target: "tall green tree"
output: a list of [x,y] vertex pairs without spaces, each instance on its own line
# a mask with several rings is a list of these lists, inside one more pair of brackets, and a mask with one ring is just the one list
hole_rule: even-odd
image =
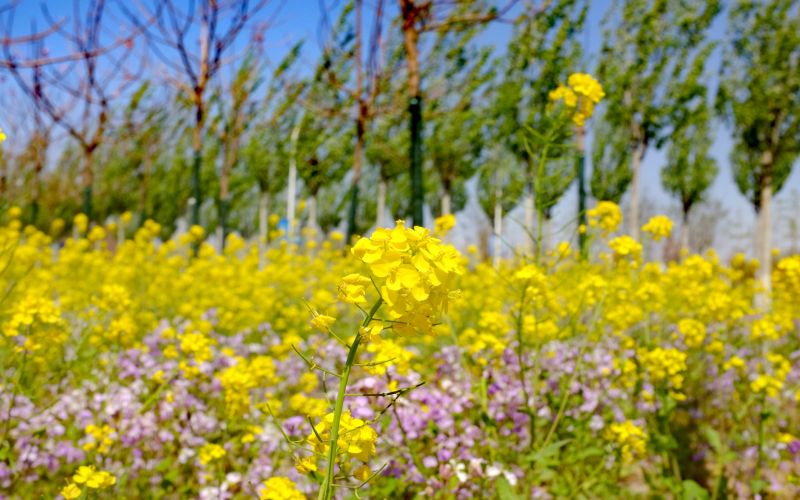
[[755,253],[761,264],[758,273],[758,280],[766,291],[770,290],[771,262],[771,206],[773,196],[781,189],[800,153],[800,4],[792,0],[773,0],[758,2],[741,0],[733,4],[730,10],[730,40],[726,47],[717,102],[718,108],[734,132],[734,147],[731,157],[736,184],[753,206],[758,216]]
[[159,49],[153,51],[174,77],[169,79],[191,104],[194,117],[190,126],[192,135],[192,163],[191,178],[192,194],[190,212],[191,224],[200,224],[200,211],[203,200],[203,186],[201,177],[203,170],[204,144],[207,132],[209,90],[214,80],[220,73],[241,33],[251,24],[255,15],[265,7],[267,0],[235,0],[224,2],[212,0],[200,0],[190,3],[188,8],[178,4],[177,0],[161,0],[150,6],[140,2],[141,16],[128,11],[128,17]]
[[425,138],[425,147],[439,188],[428,192],[433,195],[429,202],[435,215],[446,215],[459,210],[465,205],[467,198],[465,182],[475,174],[479,165],[484,144],[485,110],[478,106],[485,86],[493,75],[488,66],[491,51],[488,47],[476,48],[474,42],[475,38],[480,32],[480,25],[468,25],[461,29],[440,32],[428,63],[430,74],[425,74],[428,81],[429,105],[424,119],[429,123],[429,132]]
[[292,130],[300,112],[298,100],[304,89],[304,83],[292,81],[291,72],[296,65],[304,43],[300,42],[292,47],[288,53],[274,69],[267,84],[267,92],[258,108],[258,115],[262,118],[252,126],[241,155],[244,168],[255,181],[258,187],[258,226],[259,242],[262,258],[269,236],[268,224],[270,208],[274,203],[274,197],[286,186],[291,150],[290,152]]
[[479,203],[484,212],[492,222],[493,234],[493,254],[495,266],[499,265],[502,247],[503,217],[517,204],[526,184],[516,173],[516,157],[505,148],[496,146],[489,151],[488,160],[479,170],[478,199]]
[[424,184],[422,147],[423,147],[423,93],[422,76],[424,69],[421,65],[429,61],[424,52],[425,47],[421,42],[421,36],[427,32],[439,32],[471,24],[478,24],[492,21],[503,15],[517,1],[511,0],[499,9],[482,0],[398,0],[400,14],[399,25],[403,35],[403,42],[406,64],[406,86],[408,102],[409,131],[410,199],[409,211],[415,225],[423,226]]
[[[580,67],[581,53],[578,36],[584,23],[588,4],[581,0],[560,0],[546,4],[541,10],[528,1],[517,20],[500,73],[502,77],[497,87],[494,107],[496,136],[517,159],[519,176],[525,180],[524,203],[525,218],[524,227],[529,236],[535,233],[535,210],[544,215],[559,200],[573,179],[573,170],[564,168],[564,163],[556,158],[539,165],[538,160],[545,142],[531,136],[531,131],[545,133],[545,128],[552,125],[549,92],[567,80],[568,75]],[[535,201],[535,184],[540,187],[539,200]],[[547,179],[565,180],[567,182],[547,183]],[[528,238],[528,250],[533,247],[533,238]],[[536,182],[537,175],[543,182]]]
[[[606,133],[613,133],[613,142],[605,146],[603,154],[615,168],[629,160],[631,173],[628,223],[629,231],[633,237],[639,237],[640,179],[641,163],[646,153],[668,126],[668,89],[678,83],[676,79],[681,74],[674,69],[685,63],[680,57],[703,43],[707,29],[721,8],[721,1],[691,2],[680,0],[621,0],[612,2],[604,22],[605,28],[604,39],[597,76],[607,92],[606,109],[602,116],[604,134],[595,137],[607,137]],[[611,169],[594,169],[600,175],[611,172]],[[614,179],[624,178],[619,174],[615,174]],[[620,140],[625,135],[628,141]]]
[[708,45],[705,49],[700,51],[691,63],[686,65],[687,74],[680,84],[671,89],[671,105],[670,118],[671,132],[668,137],[668,154],[667,163],[661,172],[662,186],[680,201],[682,214],[680,237],[681,249],[689,250],[689,216],[693,207],[702,201],[718,172],[717,163],[709,153],[712,142],[708,92],[704,82],[708,79],[705,70],[707,58],[714,46]]
[[231,206],[231,179],[234,169],[240,162],[241,158],[240,151],[243,138],[258,109],[254,97],[259,87],[263,82],[261,75],[263,70],[252,53],[244,59],[235,73],[227,89],[220,90],[221,96],[217,101],[219,109],[218,114],[220,125],[217,129],[222,152],[221,169],[219,173],[219,189],[217,202],[218,214],[218,230],[220,238],[220,245],[223,249],[225,240],[228,233],[228,225]]

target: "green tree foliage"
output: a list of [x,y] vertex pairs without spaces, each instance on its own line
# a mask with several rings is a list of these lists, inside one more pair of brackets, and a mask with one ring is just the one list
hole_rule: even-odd
[[[494,105],[494,128],[498,138],[517,159],[517,174],[526,180],[526,230],[533,235],[533,211],[536,207],[541,215],[549,214],[550,210],[565,192],[574,177],[574,172],[570,165],[552,151],[546,156],[553,156],[553,161],[547,161],[540,166],[537,162],[543,142],[531,135],[530,131],[544,132],[552,123],[549,115],[552,109],[548,93],[567,80],[568,75],[579,68],[581,53],[578,36],[585,21],[588,3],[578,0],[561,0],[546,4],[544,10],[537,8],[530,2],[526,3],[522,13],[516,21],[513,34],[499,72],[502,76],[496,90]],[[534,186],[537,173],[541,177],[539,199],[534,205]]]
[[717,107],[734,131],[734,147],[731,156],[735,180],[741,192],[749,199],[759,216],[756,255],[761,263],[759,277],[763,287],[768,288],[771,269],[771,226],[770,207],[773,194],[779,191],[790,174],[792,166],[800,154],[800,43],[800,4],[791,0],[770,0],[765,2],[739,1],[731,6],[730,15],[731,40],[726,48],[717,103]]
[[710,118],[707,89],[704,83],[706,76],[704,69],[707,58],[714,46],[709,45],[706,49],[700,51],[692,64],[687,65],[687,75],[680,84],[672,88],[670,119],[672,130],[668,137],[668,156],[667,163],[661,172],[661,176],[663,187],[680,201],[683,218],[681,233],[681,246],[688,249],[688,219],[691,209],[701,201],[718,173],[718,166],[709,153],[712,143]]
[[428,126],[428,133],[425,138],[425,147],[438,187],[433,190],[426,190],[429,195],[428,202],[436,216],[461,210],[467,199],[465,184],[477,171],[484,143],[485,111],[475,104],[484,100],[478,99],[493,74],[488,66],[491,50],[487,47],[479,48],[474,45],[475,38],[486,25],[468,25],[462,29],[440,32],[428,63],[429,73],[425,75],[428,86],[428,104],[424,118]]
[[[607,97],[596,137],[611,137],[599,155],[606,163],[593,171],[599,176],[605,176],[606,180],[592,181],[592,185],[619,186],[625,176],[615,171],[629,161],[631,174],[629,229],[633,236],[638,236],[639,224],[639,179],[641,162],[648,149],[669,126],[669,89],[679,83],[686,55],[693,53],[703,41],[707,28],[721,9],[721,1],[687,2],[680,0],[624,0],[613,2],[609,8],[605,24],[604,42],[596,75],[604,87]],[[616,195],[616,188],[607,194]]]

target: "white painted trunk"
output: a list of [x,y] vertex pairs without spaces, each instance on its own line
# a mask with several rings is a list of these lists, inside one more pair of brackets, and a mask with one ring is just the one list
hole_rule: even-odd
[[316,237],[318,230],[317,200],[316,196],[310,196],[307,201],[308,215],[308,226],[313,232],[313,237]]
[[118,219],[117,232],[117,246],[121,245],[125,238],[125,224],[122,220],[121,218]]
[[524,195],[523,205],[524,207],[525,241],[524,247],[526,255],[532,255],[534,250],[535,228],[534,194],[532,189],[527,189]]
[[384,220],[386,205],[387,183],[385,180],[381,179],[378,185],[377,200],[376,227],[384,227],[385,222]]
[[541,233],[541,249],[542,255],[546,254],[549,248],[548,243],[550,239],[551,220],[546,217],[541,217],[542,230]]
[[768,309],[770,302],[772,259],[771,200],[772,202],[772,187],[770,182],[762,187],[761,192],[761,206],[758,215],[757,225],[756,256],[758,258],[760,265],[758,269],[757,279],[763,291],[756,298],[756,307],[764,310]]
[[502,234],[502,225],[503,213],[500,201],[502,197],[502,190],[497,186],[495,193],[494,219],[493,226],[494,231],[493,252],[493,260],[495,269],[499,268],[502,248],[501,244]]
[[264,191],[259,194],[258,214],[259,234],[258,238],[259,260],[259,269],[264,269],[268,237],[269,203],[269,193]]
[[216,251],[221,254],[224,249],[224,235],[222,226],[218,225],[215,231],[215,236],[217,240]]
[[445,192],[442,197],[441,202],[441,215],[451,215],[451,195],[449,192]]
[[639,239],[640,233],[639,213],[640,209],[640,193],[639,189],[641,164],[642,157],[644,149],[640,146],[637,146],[633,153],[632,162],[632,176],[630,194],[629,217],[629,230],[630,236],[637,240]]

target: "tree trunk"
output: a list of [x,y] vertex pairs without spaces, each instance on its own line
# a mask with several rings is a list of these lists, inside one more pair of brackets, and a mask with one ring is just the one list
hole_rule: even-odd
[[[772,179],[770,175],[766,175],[762,182],[760,193],[760,208],[758,212],[757,223],[758,228],[755,254],[760,263],[757,273],[757,280],[762,290],[756,296],[755,304],[757,308],[766,311],[770,305],[772,258],[771,204],[772,198]],[[771,154],[768,159],[766,164],[771,166]]]
[[202,146],[201,137],[203,122],[203,107],[201,97],[196,96],[195,125],[192,136],[193,152],[193,157],[191,181],[192,197],[190,198],[191,210],[191,217],[190,221],[191,225],[200,225],[200,210],[202,202],[201,179]]
[[152,161],[151,154],[146,153],[141,166],[141,170],[139,176],[139,196],[137,208],[139,215],[139,227],[142,227],[147,217],[147,213],[146,209],[148,188],[149,174]]
[[221,236],[220,249],[224,250],[225,244],[225,240],[228,234],[228,223],[230,208],[230,179],[235,165],[239,142],[234,130],[234,136],[226,146],[222,170],[220,178],[220,196],[218,208],[219,226],[221,230]]
[[294,241],[295,221],[296,214],[297,166],[296,158],[297,144],[300,132],[300,124],[302,120],[298,120],[292,131],[290,139],[291,143],[291,147],[290,164],[287,191],[287,237],[290,243]]
[[638,144],[635,149],[631,161],[632,175],[630,196],[629,219],[629,233],[632,238],[639,240],[640,232],[639,216],[640,206],[640,197],[639,190],[640,178],[641,162],[644,152],[644,145]]
[[449,190],[445,190],[442,197],[441,202],[441,215],[443,216],[451,214],[451,194]]
[[503,212],[501,203],[502,195],[502,188],[499,181],[499,174],[496,173],[494,216],[494,220],[493,227],[494,231],[493,252],[493,260],[495,269],[499,268],[500,260],[500,256],[502,248],[501,244],[502,234],[502,224]]
[[265,190],[260,190],[259,195],[258,215],[259,229],[258,245],[259,253],[259,269],[263,269],[265,262],[265,257],[268,241],[268,230],[269,208],[269,193]]
[[43,160],[40,152],[37,152],[37,158],[34,173],[34,189],[31,216],[31,224],[36,226],[40,209],[40,205],[42,186],[41,174],[43,170]]
[[534,191],[532,184],[528,181],[525,191],[523,200],[524,214],[524,225],[525,239],[523,247],[526,255],[530,255],[534,252],[535,226],[535,214]]
[[585,170],[585,128],[582,126],[577,128],[576,141],[576,147],[577,151],[576,162],[576,179],[578,191],[577,210],[578,237],[579,251],[582,259],[587,258],[587,239],[585,231],[580,231],[580,227],[587,227],[586,206]]
[[356,134],[353,162],[351,191],[347,222],[346,240],[349,244],[357,231],[356,222],[359,184],[363,160],[364,138],[367,116],[367,106],[363,96],[363,76],[361,51],[362,47],[362,0],[356,0],[355,7],[356,24],[355,29],[356,37],[354,55],[354,61],[356,72],[356,118],[355,122]]
[[422,166],[422,99],[420,91],[419,54],[418,44],[419,34],[416,24],[420,13],[413,0],[399,0],[400,5],[404,46],[408,71],[408,77],[410,145],[409,153],[411,185],[411,213],[414,226],[423,226],[424,188]]
[[82,169],[83,199],[83,211],[90,221],[92,220],[93,204],[93,183],[94,179],[93,166],[93,149],[84,149],[84,163]]
[[683,216],[680,234],[680,240],[681,252],[689,253],[689,210],[687,209],[683,211]]
[[409,108],[410,114],[410,131],[411,137],[410,148],[411,190],[412,220],[414,226],[423,226],[424,185],[422,167],[422,139],[421,135],[422,121],[422,100],[420,96],[411,97]]
[[381,178],[378,185],[377,200],[376,227],[377,228],[383,227],[385,223],[384,218],[386,206],[387,182],[385,179]]
[[308,217],[308,227],[311,229],[312,233],[311,237],[315,239],[319,229],[318,223],[317,206],[317,197],[316,192],[309,197],[307,201]]

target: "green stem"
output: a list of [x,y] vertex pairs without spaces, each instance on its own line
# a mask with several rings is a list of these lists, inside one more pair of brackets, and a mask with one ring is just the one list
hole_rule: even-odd
[[[330,448],[327,467],[326,476],[318,495],[319,500],[330,500],[333,490],[334,471],[337,453],[338,438],[340,423],[348,381],[351,369],[355,361],[357,351],[361,341],[361,335],[357,330],[355,338],[349,350],[344,369],[341,375],[340,382],[334,409],[334,416],[331,428]],[[382,298],[378,298],[362,322],[362,326],[365,327],[371,322],[383,302]]]

